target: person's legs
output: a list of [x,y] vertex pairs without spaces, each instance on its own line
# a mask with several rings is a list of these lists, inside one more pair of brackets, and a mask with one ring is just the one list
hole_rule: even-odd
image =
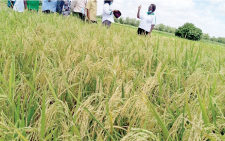
[[81,13],[79,13],[79,18],[84,21],[85,21],[85,15]]
[[108,29],[111,25],[111,22],[107,20],[106,20],[101,23],[105,26],[108,26]]
[[39,13],[38,12],[38,10],[34,9],[28,9],[28,11],[33,12]]
[[46,14],[50,14],[52,12],[49,10],[44,10],[46,11],[41,11]]
[[64,1],[58,0],[57,2],[56,11],[57,13],[62,14],[63,4],[64,6]]
[[137,32],[139,36],[140,35],[141,35],[143,31],[141,28],[138,28]]
[[73,16],[74,16],[84,21],[85,21],[85,18],[83,14],[81,13],[73,12]]
[[78,17],[78,13],[74,12],[72,12],[72,15],[76,17]]
[[138,35],[145,35],[146,36],[149,32],[146,31],[140,28],[138,28],[138,32],[137,30]]
[[146,31],[145,30],[145,35],[148,35],[150,33]]

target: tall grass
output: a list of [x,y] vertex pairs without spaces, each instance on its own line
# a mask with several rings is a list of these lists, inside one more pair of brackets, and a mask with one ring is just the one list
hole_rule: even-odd
[[151,38],[136,35],[136,31],[132,29],[118,25],[112,25],[110,29],[103,27],[99,24],[86,24],[73,17],[63,17],[56,14],[47,15],[28,12],[18,13],[8,10],[1,10],[0,15],[0,122],[0,140],[128,140],[223,140],[225,131],[225,103],[225,71],[224,58],[225,49],[221,46],[163,36],[154,32]]

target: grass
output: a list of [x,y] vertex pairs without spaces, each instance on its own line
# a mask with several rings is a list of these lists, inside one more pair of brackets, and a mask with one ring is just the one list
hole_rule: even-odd
[[224,140],[225,126],[225,109],[224,105],[225,97],[225,75],[224,57],[225,49],[222,45],[190,41],[153,32],[151,37],[137,36],[136,30],[120,25],[113,25],[108,29],[100,24],[85,24],[74,17],[65,18],[56,14],[48,15],[29,12],[19,13],[2,9],[0,13],[0,119],[0,140],[121,140],[125,141],[136,140]]

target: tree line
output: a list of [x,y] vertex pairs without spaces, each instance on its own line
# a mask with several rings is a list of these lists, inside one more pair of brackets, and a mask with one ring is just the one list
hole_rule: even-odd
[[[178,28],[168,26],[161,23],[155,26],[154,30],[170,33],[175,35],[176,36],[183,38],[185,38],[191,40],[206,40],[220,43],[224,43],[225,45],[225,37],[219,37],[217,38],[213,36],[214,37],[210,37],[208,33],[202,33],[202,30],[196,27],[195,26],[194,24],[190,23],[186,23]],[[116,18],[114,18],[115,22],[118,23],[133,26],[138,27],[140,23],[140,21],[135,18],[130,18],[128,17],[124,18],[122,17],[118,19]],[[101,19],[101,17],[99,14],[98,18]]]
[[202,37],[202,39],[211,41],[225,44],[225,37],[219,37],[217,38],[213,36],[214,37],[210,37],[209,34],[204,33]]

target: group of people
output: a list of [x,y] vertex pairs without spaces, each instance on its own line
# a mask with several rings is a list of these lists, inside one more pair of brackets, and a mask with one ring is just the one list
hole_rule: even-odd
[[[72,15],[77,17],[84,21],[87,20],[91,23],[97,23],[97,0],[46,0],[42,0],[42,12],[48,14],[57,12],[58,13],[64,15],[62,16],[67,16],[71,14],[72,12]],[[154,13],[155,9],[156,11],[156,6],[153,4],[151,4],[148,9],[148,11],[141,14],[140,15],[141,6],[138,7],[137,18],[141,19],[140,24],[137,33],[140,35],[147,35],[151,33],[156,23],[156,17]],[[7,6],[15,11],[22,12],[26,9],[30,11],[37,11],[38,13],[39,9],[40,1],[38,0],[8,0],[8,2]],[[111,4],[112,6],[114,0],[104,0],[104,3],[102,15],[102,24],[106,26],[110,27],[112,22],[114,22],[114,14],[115,12],[119,12],[119,10],[112,10],[111,8]]]
[[42,1],[42,7],[41,11],[46,14],[54,13],[56,12],[63,15],[64,16],[68,16],[71,14],[74,16],[76,16],[83,20],[85,20],[85,14],[88,19],[89,20],[94,23],[97,23],[96,14],[97,16],[97,0],[89,0],[87,3],[87,0],[8,0],[8,2],[7,6],[15,11],[19,12],[23,12],[26,8],[27,9],[30,11],[34,11],[38,12],[39,10],[40,1]]

